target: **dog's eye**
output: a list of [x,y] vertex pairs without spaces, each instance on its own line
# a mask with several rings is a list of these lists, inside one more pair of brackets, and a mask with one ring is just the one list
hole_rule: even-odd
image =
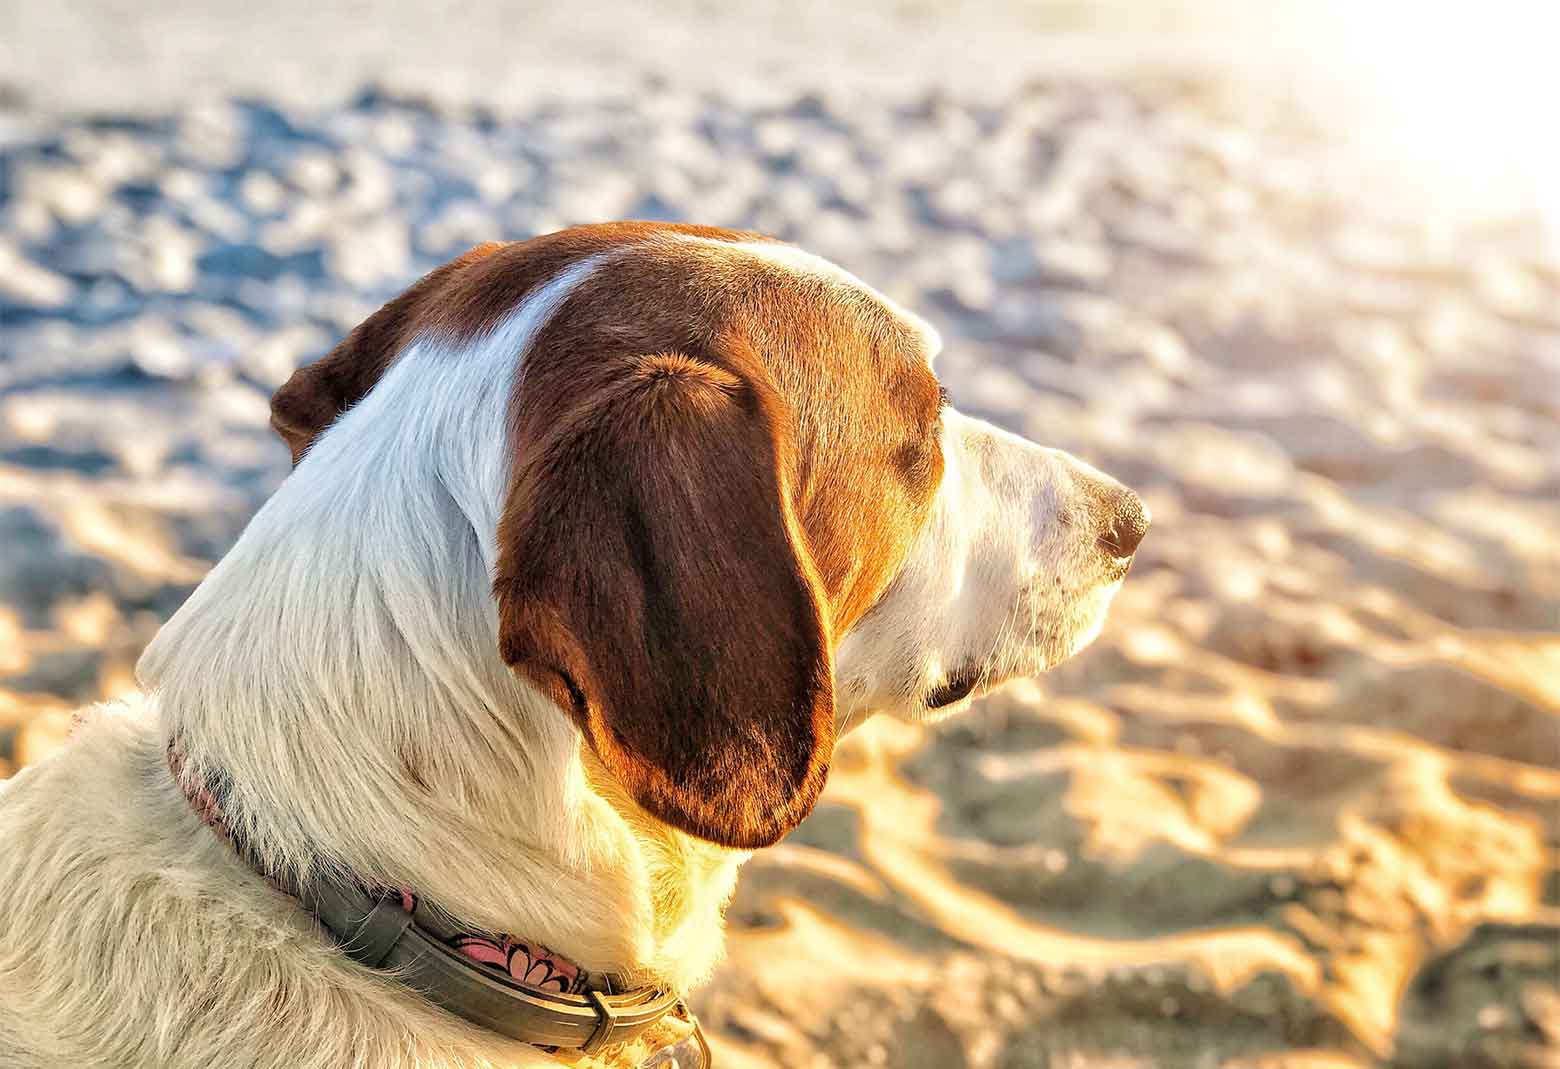
[[951,403],[951,397],[946,387],[940,384],[938,385],[939,396],[939,411],[947,408]]

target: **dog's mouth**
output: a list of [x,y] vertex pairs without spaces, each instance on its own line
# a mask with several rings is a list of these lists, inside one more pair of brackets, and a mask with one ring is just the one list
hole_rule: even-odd
[[978,669],[968,668],[950,676],[942,683],[929,692],[925,700],[928,708],[932,710],[942,709],[955,704],[969,696],[980,682],[982,673]]

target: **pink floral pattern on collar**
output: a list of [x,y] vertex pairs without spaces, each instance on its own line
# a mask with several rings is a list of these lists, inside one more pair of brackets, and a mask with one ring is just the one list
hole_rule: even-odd
[[[510,936],[456,930],[442,921],[436,911],[428,909],[410,889],[400,888],[400,906],[413,916],[414,923],[466,957],[499,972],[528,987],[560,994],[580,994],[588,989],[589,974],[567,959],[534,942],[517,940]],[[170,740],[166,754],[167,763],[188,804],[205,825],[237,851],[218,793],[187,775],[181,750]]]
[[572,962],[537,943],[518,940],[508,935],[494,935],[450,930],[420,910],[416,894],[404,888],[399,891],[402,908],[413,915],[414,922],[466,957],[506,975],[520,983],[533,988],[564,994],[579,994],[586,990],[588,974]]
[[480,936],[467,934],[456,937],[452,945],[467,957],[505,972],[518,982],[535,988],[568,994],[579,993],[582,987],[580,970],[572,963],[541,946],[512,941],[506,937],[500,942]]

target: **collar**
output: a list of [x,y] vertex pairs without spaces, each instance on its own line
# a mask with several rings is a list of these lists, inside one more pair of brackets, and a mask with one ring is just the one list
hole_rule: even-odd
[[[460,930],[408,889],[375,888],[326,870],[316,879],[298,882],[288,873],[261,868],[224,815],[224,778],[189,775],[177,740],[170,740],[166,753],[168,767],[194,812],[250,866],[311,913],[342,952],[363,966],[389,974],[450,1013],[509,1038],[533,1045],[574,1066],[637,1066],[643,1063],[686,1065],[696,1049],[704,1069],[711,1067],[710,1051],[696,1020],[677,993],[649,985],[623,990],[611,975],[591,974],[539,944],[505,935]],[[691,1047],[668,1063],[662,1060],[675,1047]]]

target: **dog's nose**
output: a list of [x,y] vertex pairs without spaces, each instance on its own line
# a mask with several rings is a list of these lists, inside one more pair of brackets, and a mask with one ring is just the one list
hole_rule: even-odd
[[1150,515],[1142,500],[1132,491],[1124,487],[1114,488],[1104,497],[1108,526],[1098,537],[1099,544],[1111,555],[1117,557],[1129,557],[1136,551],[1150,525]]

